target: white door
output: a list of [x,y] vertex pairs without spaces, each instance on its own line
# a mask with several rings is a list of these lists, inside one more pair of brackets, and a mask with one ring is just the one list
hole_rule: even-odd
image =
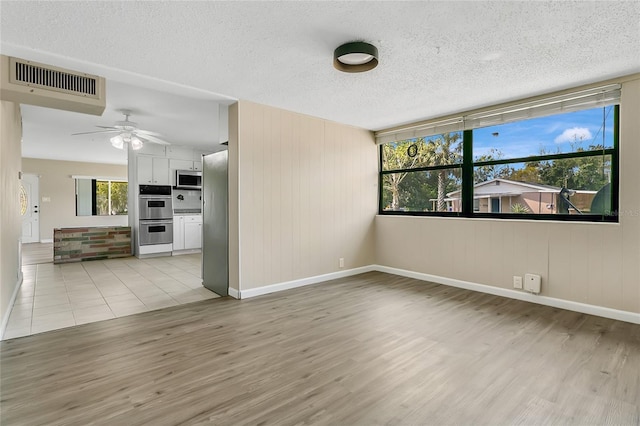
[[39,213],[40,209],[39,200],[39,179],[37,175],[29,174],[23,174],[21,182],[20,193],[20,204],[22,219],[22,242],[25,243],[39,242]]

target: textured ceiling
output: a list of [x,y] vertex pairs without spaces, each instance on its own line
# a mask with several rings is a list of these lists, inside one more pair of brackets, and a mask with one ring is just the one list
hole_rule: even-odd
[[[106,75],[110,80],[195,96],[210,102],[244,99],[374,130],[408,122],[561,89],[640,71],[640,2],[573,2],[569,1],[511,2],[240,2],[17,2],[1,1],[1,36],[3,53],[35,60],[48,59],[48,63]],[[381,62],[375,70],[362,74],[343,74],[332,67],[332,51],[342,43],[360,39],[377,45]]]

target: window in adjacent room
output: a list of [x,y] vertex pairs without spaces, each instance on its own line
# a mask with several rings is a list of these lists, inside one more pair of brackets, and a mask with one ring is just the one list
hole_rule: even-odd
[[128,215],[127,200],[128,183],[126,181],[113,179],[85,178],[76,178],[76,216],[95,215],[103,216],[112,215]]

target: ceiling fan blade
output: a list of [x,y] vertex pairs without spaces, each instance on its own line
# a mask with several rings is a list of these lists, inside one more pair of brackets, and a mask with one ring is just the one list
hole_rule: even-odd
[[82,132],[70,134],[73,135],[81,135],[92,134],[111,133],[116,133],[120,131],[116,129],[112,130],[105,130],[86,132]]
[[102,126],[96,125],[95,127],[106,129],[115,130],[120,130],[116,127],[112,126]]
[[148,135],[137,135],[138,137],[144,141],[164,145],[170,145],[170,143],[154,136]]
[[145,130],[144,130],[139,129],[134,132],[144,135],[149,135],[158,137],[163,135],[160,134],[160,133],[153,132]]

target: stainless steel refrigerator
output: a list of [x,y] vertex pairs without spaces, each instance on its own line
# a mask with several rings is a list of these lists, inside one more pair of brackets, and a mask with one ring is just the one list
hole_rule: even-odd
[[229,279],[228,255],[228,152],[226,150],[203,156],[202,185],[202,213],[203,217],[202,254],[202,269],[203,285],[210,290],[221,296],[227,296]]

